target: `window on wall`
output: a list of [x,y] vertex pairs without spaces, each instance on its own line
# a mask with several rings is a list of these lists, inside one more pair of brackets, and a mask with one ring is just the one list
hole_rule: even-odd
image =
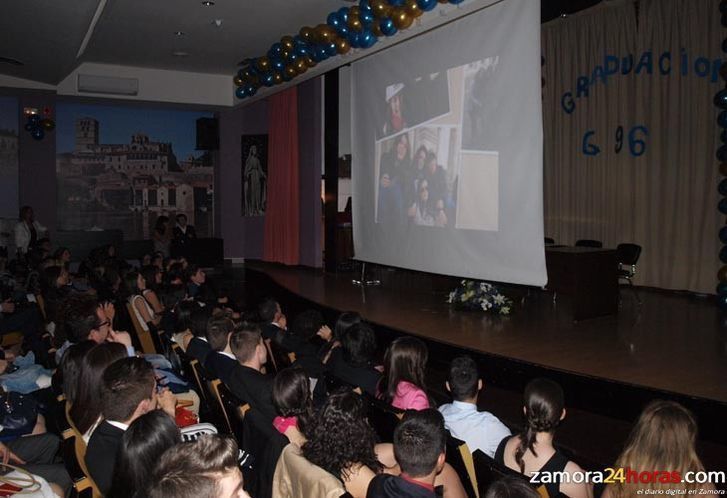
[[156,206],[158,202],[157,197],[157,191],[155,190],[149,190],[148,193],[148,205],[151,206]]
[[168,192],[168,205],[171,206],[176,206],[176,189],[169,189]]

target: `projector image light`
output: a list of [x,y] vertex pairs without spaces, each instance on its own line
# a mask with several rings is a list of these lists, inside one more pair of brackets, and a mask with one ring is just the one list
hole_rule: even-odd
[[138,94],[138,90],[139,82],[137,78],[129,78],[91,75],[79,74],[77,78],[77,91],[83,93],[96,93],[105,94],[134,96]]

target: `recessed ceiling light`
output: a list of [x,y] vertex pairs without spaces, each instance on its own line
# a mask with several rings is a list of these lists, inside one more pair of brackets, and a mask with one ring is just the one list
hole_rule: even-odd
[[204,6],[211,6],[215,5],[215,2],[210,0],[206,0],[202,2],[203,7]]
[[185,32],[181,31],[176,31],[172,34],[179,37],[187,35],[186,34]]
[[177,50],[172,52],[172,55],[176,57],[188,57],[190,54],[188,52],[180,50]]

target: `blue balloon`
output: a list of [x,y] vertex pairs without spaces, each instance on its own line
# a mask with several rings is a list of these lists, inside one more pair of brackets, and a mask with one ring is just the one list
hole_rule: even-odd
[[338,28],[337,33],[342,37],[347,38],[349,35],[350,31],[349,27],[345,24],[343,24]]
[[368,9],[369,10],[361,10],[360,13],[359,18],[362,24],[367,27],[371,25],[374,21],[375,17],[372,10]]
[[719,256],[720,261],[723,263],[727,264],[727,246],[723,246],[720,251]]
[[363,30],[360,36],[360,43],[362,48],[366,49],[372,47],[378,40],[376,36],[372,32],[368,30]]
[[382,18],[379,23],[379,27],[382,33],[387,36],[392,36],[397,33],[398,30],[394,23],[392,19],[387,17],[388,18]]
[[359,5],[360,12],[368,11],[372,11],[369,0],[360,0]]
[[417,0],[417,5],[421,10],[426,12],[434,9],[438,3],[437,0]]
[[465,0],[449,0],[450,3],[457,5],[463,2]]
[[717,297],[718,306],[723,310],[727,310],[727,294],[722,294]]
[[716,155],[717,159],[721,162],[727,162],[727,145],[723,145],[718,148]]
[[727,226],[725,226],[720,229],[719,234],[720,241],[724,244],[727,244]]
[[267,87],[271,87],[275,84],[273,72],[270,73],[266,73],[262,78],[262,84]]
[[283,60],[279,58],[274,58],[276,59],[271,59],[271,64],[274,70],[281,72],[285,69],[285,64]]
[[724,198],[719,201],[718,208],[718,210],[723,214],[727,215],[727,198]]
[[721,180],[718,186],[718,191],[720,195],[725,196],[727,197],[727,178]]
[[36,114],[32,114],[29,118],[29,122],[35,125],[37,125],[40,121],[40,116]]
[[291,51],[288,56],[287,58],[287,62],[291,63],[295,62],[298,58],[298,56],[296,52],[295,51]]
[[350,44],[352,48],[361,48],[360,38],[361,32],[351,31],[348,38]]
[[718,120],[717,121],[719,126],[723,128],[727,128],[727,110],[722,110],[718,116]]
[[727,109],[727,89],[722,89],[715,95],[714,100],[714,105],[718,107],[723,109]]
[[331,12],[327,17],[327,24],[337,30],[342,23],[340,18],[337,12]]
[[274,58],[279,58],[282,54],[282,45],[278,42],[277,42],[272,45],[267,54],[269,58],[273,59]]
[[721,282],[717,285],[716,289],[716,293],[719,295],[723,295],[727,294],[727,282]]
[[332,43],[325,44],[324,47],[325,51],[328,56],[333,56],[337,54],[337,47],[335,43],[331,42]]
[[43,128],[34,128],[31,132],[31,136],[36,140],[41,140],[43,139],[45,134]]
[[405,0],[388,0],[388,3],[392,6],[397,7],[402,6],[405,2]]
[[247,86],[247,88],[246,92],[248,96],[253,96],[257,92],[258,88],[257,86],[251,84]]
[[348,18],[349,8],[347,7],[341,7],[337,12],[338,16],[340,20],[343,24],[347,24],[348,22]]
[[311,58],[316,62],[322,62],[326,58],[325,54],[325,50],[324,50],[319,46],[315,46],[312,51]]
[[239,99],[243,99],[247,97],[246,88],[247,87],[243,85],[243,86],[238,87],[235,92],[236,97]]
[[26,131],[31,132],[36,126],[35,127],[32,123],[28,122],[29,123],[26,123],[24,127]]

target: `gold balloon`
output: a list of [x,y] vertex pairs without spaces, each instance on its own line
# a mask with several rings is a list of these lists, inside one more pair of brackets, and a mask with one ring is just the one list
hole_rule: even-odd
[[303,58],[300,58],[295,61],[294,66],[297,73],[300,74],[304,73],[308,68]]
[[270,60],[267,56],[263,56],[258,59],[256,63],[257,67],[260,71],[267,72],[270,68]]
[[373,0],[371,3],[371,8],[374,16],[380,19],[388,16],[391,10],[390,6],[386,0]]
[[719,167],[720,174],[727,177],[727,162],[723,162],[725,163],[721,163]]
[[413,19],[405,9],[406,8],[398,7],[392,10],[393,11],[391,16],[395,26],[400,30],[408,29],[413,23]]
[[348,15],[348,27],[352,30],[357,31],[361,31],[362,28],[362,24],[360,20],[359,15],[354,15],[350,12]]
[[421,16],[423,12],[417,4],[417,0],[406,0],[405,9],[409,14],[413,18],[417,18]]
[[727,265],[723,265],[718,272],[718,278],[720,282],[727,282]]
[[350,49],[350,43],[344,38],[340,38],[336,40],[336,47],[337,53],[342,55],[347,53]]
[[275,84],[279,84],[283,82],[283,78],[281,74],[277,72],[275,72],[273,76],[274,82]]
[[309,56],[306,55],[306,56],[302,58],[308,68],[312,68],[316,66],[317,63]]
[[449,1],[447,0],[438,0],[439,3],[446,3]]
[[289,78],[294,78],[297,74],[295,66],[292,64],[290,64],[285,67],[285,75]]
[[236,75],[233,79],[234,84],[239,87],[243,85],[243,80],[241,77]]
[[299,35],[303,40],[307,42],[311,42],[313,38],[314,34],[314,32],[313,28],[306,26],[300,29],[299,34]]
[[281,55],[284,60],[287,60],[291,52],[289,50],[285,49],[284,48],[281,52]]
[[315,29],[315,38],[318,42],[323,43],[330,43],[336,36],[335,30],[327,24],[319,24]]
[[371,26],[371,30],[374,35],[378,37],[380,37],[384,36],[380,28],[380,24],[377,19]]
[[292,50],[294,46],[294,41],[292,37],[290,36],[283,36],[280,42],[283,47],[289,50]]
[[355,5],[349,8],[348,15],[349,17],[353,15],[354,16],[359,16],[360,14],[360,10],[359,6]]

